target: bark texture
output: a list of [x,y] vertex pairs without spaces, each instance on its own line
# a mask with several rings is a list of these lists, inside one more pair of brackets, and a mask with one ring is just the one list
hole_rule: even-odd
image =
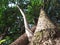
[[55,45],[54,36],[55,38],[56,32],[56,26],[55,26],[53,22],[52,24],[52,22],[48,17],[43,9],[41,9],[40,14],[37,25],[36,29],[34,33],[34,37],[33,35],[32,40],[30,44],[28,45]]

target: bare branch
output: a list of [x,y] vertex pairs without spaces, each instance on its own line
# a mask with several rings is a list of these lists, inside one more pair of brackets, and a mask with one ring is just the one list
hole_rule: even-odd
[[30,40],[33,35],[33,33],[30,28],[27,22],[26,17],[24,13],[21,8],[17,5],[16,5],[19,10],[20,11],[22,15],[24,20],[25,30],[26,33],[29,39]]

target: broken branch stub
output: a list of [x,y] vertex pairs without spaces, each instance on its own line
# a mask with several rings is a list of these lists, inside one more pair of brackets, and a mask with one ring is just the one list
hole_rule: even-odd
[[44,29],[52,29],[56,28],[56,27],[49,18],[43,9],[41,9],[40,14],[37,25],[36,30],[35,32],[40,31]]

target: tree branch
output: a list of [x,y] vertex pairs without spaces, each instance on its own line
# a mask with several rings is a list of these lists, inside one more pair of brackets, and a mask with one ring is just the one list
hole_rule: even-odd
[[[28,38],[25,32],[23,35],[22,35],[16,40],[12,43],[9,45],[28,45],[29,41],[28,42]],[[36,26],[35,26],[31,28],[31,32],[32,30],[33,34],[36,28]]]
[[29,39],[30,42],[33,35],[33,33],[30,28],[27,22],[26,17],[24,13],[20,7],[16,4],[17,8],[18,8],[22,15],[24,20],[25,30],[26,33]]

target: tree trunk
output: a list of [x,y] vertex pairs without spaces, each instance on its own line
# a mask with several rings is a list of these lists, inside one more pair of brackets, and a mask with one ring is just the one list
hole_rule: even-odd
[[32,40],[30,44],[28,45],[55,45],[56,43],[55,42],[57,41],[54,41],[54,37],[56,36],[56,26],[55,26],[53,22],[52,24],[52,22],[48,17],[43,9],[41,9],[40,15],[38,21],[36,29],[34,33],[34,37],[33,35]]

